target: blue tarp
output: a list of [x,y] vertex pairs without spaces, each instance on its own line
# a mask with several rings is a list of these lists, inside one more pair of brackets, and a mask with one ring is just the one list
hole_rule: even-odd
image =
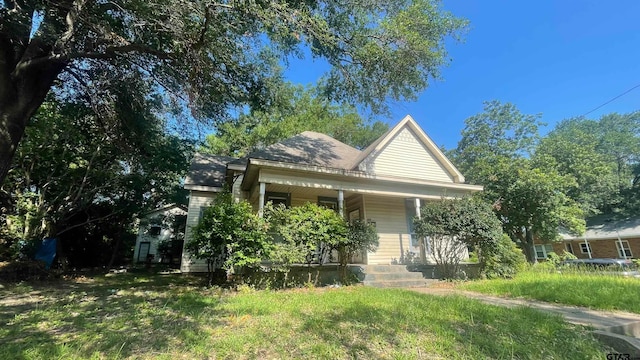
[[43,261],[46,263],[46,267],[48,270],[51,266],[54,259],[56,255],[56,246],[57,238],[44,238],[42,243],[35,256],[35,259]]

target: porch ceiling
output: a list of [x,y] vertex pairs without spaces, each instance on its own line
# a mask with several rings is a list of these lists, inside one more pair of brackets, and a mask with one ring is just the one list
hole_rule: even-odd
[[[300,196],[310,196],[308,197],[316,196],[337,197],[337,191],[330,189],[315,188],[294,186],[289,185],[271,184],[266,184],[266,192],[276,192],[291,193]],[[346,197],[347,192],[345,192]]]

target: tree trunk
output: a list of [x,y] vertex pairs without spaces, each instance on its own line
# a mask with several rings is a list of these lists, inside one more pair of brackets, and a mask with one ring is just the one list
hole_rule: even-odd
[[523,252],[524,252],[528,262],[532,264],[536,263],[537,261],[536,254],[534,246],[534,242],[533,233],[530,229],[525,229],[525,239],[523,243]]
[[109,262],[107,266],[107,272],[109,272],[110,271],[117,256],[117,253],[121,243],[122,235],[122,231],[118,231],[116,240],[112,254]]
[[12,160],[18,146],[24,134],[28,122],[43,102],[53,83],[68,63],[54,60],[37,63],[33,60],[39,57],[48,55],[48,48],[34,40],[29,46],[20,59],[16,62],[16,55],[10,42],[0,38],[0,184],[3,183],[11,166]]

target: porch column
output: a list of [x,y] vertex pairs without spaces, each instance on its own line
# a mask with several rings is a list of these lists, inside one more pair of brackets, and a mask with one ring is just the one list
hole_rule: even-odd
[[[420,238],[418,238],[419,249],[420,253],[420,258],[422,262],[426,262],[426,252],[424,239]],[[415,197],[414,202],[416,216],[419,220],[421,217],[421,202],[420,198],[416,198]],[[409,235],[414,237],[414,234]]]
[[588,242],[587,241],[586,236],[584,239],[585,246],[586,246],[589,258],[590,259],[592,259],[592,256],[590,247]]
[[259,182],[259,200],[258,213],[261,218],[263,216],[263,212],[265,200],[265,191],[266,187],[264,182]]
[[626,252],[623,246],[623,244],[618,231],[616,228],[616,231],[618,239],[619,246],[620,250],[619,250],[622,254],[623,255],[623,259],[627,260]]
[[341,216],[344,217],[344,192],[341,188],[339,191],[338,189],[338,211]]

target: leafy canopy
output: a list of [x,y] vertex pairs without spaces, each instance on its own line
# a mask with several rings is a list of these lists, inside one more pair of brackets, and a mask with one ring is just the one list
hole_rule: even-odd
[[354,147],[361,149],[366,147],[388,130],[388,125],[379,121],[369,124],[364,121],[353,106],[333,103],[322,97],[318,88],[308,88],[283,82],[276,90],[277,102],[267,110],[253,110],[239,115],[237,119],[218,126],[215,134],[207,135],[204,146],[199,151],[215,154],[242,157],[251,152],[268,146],[305,131],[313,131],[323,133]]
[[555,160],[555,167],[560,174],[573,176],[579,185],[567,193],[573,199],[578,202],[587,215],[622,212],[628,214],[633,214],[637,203],[640,156],[640,111],[627,114],[614,113],[603,116],[597,120],[574,118],[562,121],[545,137],[536,151],[536,157],[549,157]]
[[464,174],[472,181],[484,185],[483,197],[493,205],[505,231],[523,250],[529,261],[534,262],[533,242],[535,238],[544,241],[555,241],[558,237],[561,226],[573,232],[580,233],[584,231],[583,213],[579,206],[565,194],[577,185],[575,178],[569,175],[562,175],[556,169],[552,159],[548,157],[529,158],[539,141],[538,127],[543,124],[537,120],[541,115],[524,115],[512,104],[504,104],[494,101],[485,104],[485,111],[467,119],[462,138],[454,152],[454,159]]
[[[86,99],[97,111],[103,99],[112,96],[114,86],[126,80],[126,75],[134,73],[146,83],[145,96],[155,96],[166,107],[162,110],[176,119],[195,118],[218,124],[228,120],[233,110],[244,106],[269,107],[272,102],[272,82],[280,77],[278,64],[293,56],[300,57],[308,50],[313,58],[324,58],[331,68],[321,79],[325,95],[332,100],[360,105],[375,112],[385,112],[389,100],[401,101],[413,99],[428,86],[431,79],[438,78],[440,67],[449,63],[444,40],[451,36],[457,39],[467,22],[443,11],[438,0],[304,1],[268,1],[152,0],[74,1],[6,0],[0,3],[0,140],[0,181],[4,180],[12,157],[23,135],[25,127],[52,87],[56,95]],[[96,73],[111,74],[96,82]],[[186,105],[190,111],[189,115],[180,113]]]
[[483,112],[465,119],[465,127],[462,131],[462,137],[453,153],[454,159],[465,175],[468,182],[483,184],[492,176],[492,169],[498,162],[525,158],[532,154],[539,139],[538,129],[545,124],[539,120],[541,115],[529,115],[521,113],[516,106],[510,103],[503,103],[495,101],[485,102]]
[[[62,102],[51,96],[35,115],[13,162],[13,168],[2,188],[7,201],[6,216],[11,224],[3,222],[17,238],[29,240],[58,235],[70,228],[84,223],[112,221],[112,218],[129,219],[122,223],[123,227],[130,225],[135,217],[160,205],[176,200],[181,179],[185,176],[193,149],[192,143],[165,133],[165,123],[154,114],[155,106],[151,99],[142,99],[136,95],[140,84],[133,79],[120,87],[111,102],[123,112],[110,113],[105,111],[99,118],[88,105],[82,102]],[[104,206],[112,210],[98,211],[92,216],[90,209]],[[81,223],[75,222],[79,214],[88,215]]]

